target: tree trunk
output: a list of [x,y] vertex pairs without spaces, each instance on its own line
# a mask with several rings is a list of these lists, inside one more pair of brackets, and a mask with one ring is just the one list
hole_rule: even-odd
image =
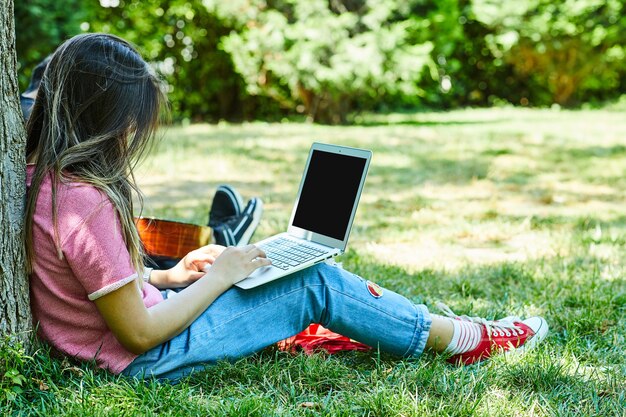
[[14,335],[28,347],[32,328],[32,322],[29,304],[29,293],[27,277],[24,266],[24,256],[22,243],[25,184],[25,136],[22,115],[19,105],[19,93],[17,80],[13,0],[0,0],[0,133],[0,335]]

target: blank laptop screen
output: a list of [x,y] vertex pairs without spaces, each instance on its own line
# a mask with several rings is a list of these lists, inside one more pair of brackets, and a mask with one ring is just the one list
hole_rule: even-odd
[[311,159],[293,221],[294,226],[340,240],[344,239],[354,205],[366,162],[366,159],[357,157],[314,150]]

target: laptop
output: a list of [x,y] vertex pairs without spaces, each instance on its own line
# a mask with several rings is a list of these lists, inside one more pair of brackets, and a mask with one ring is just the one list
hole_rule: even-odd
[[272,264],[255,270],[251,275],[235,284],[238,288],[249,289],[286,276],[290,274],[344,253],[373,152],[368,150],[324,143],[314,142],[310,149],[291,216],[287,231],[254,243],[265,251]]

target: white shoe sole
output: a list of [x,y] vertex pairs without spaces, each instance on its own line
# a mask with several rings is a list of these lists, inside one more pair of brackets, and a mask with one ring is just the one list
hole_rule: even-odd
[[513,355],[520,354],[526,351],[530,350],[534,348],[545,339],[549,331],[549,327],[545,319],[541,317],[531,317],[531,318],[521,321],[528,326],[533,330],[535,334],[530,339],[526,340],[524,344],[518,348],[509,350],[503,353],[506,355]]
[[252,214],[252,221],[251,223],[243,234],[236,246],[244,246],[248,244],[251,238],[259,224],[263,211],[263,203],[260,198],[256,198],[257,202],[254,212]]

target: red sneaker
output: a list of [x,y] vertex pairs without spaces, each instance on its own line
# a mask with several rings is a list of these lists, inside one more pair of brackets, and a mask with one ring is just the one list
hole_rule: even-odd
[[533,317],[523,320],[516,317],[508,317],[494,321],[487,320],[479,317],[457,316],[446,305],[438,305],[447,316],[457,320],[470,321],[481,327],[481,340],[475,348],[467,352],[456,354],[448,358],[448,362],[460,365],[467,365],[484,360],[497,353],[518,352],[533,348],[547,336],[548,330],[548,323],[541,317]]

